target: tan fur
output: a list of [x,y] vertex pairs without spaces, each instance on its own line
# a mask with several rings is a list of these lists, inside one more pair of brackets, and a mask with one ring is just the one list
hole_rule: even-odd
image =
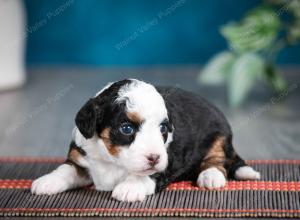
[[205,170],[209,168],[214,167],[218,169],[226,176],[228,176],[224,167],[225,157],[224,147],[225,137],[221,136],[216,138],[204,159],[200,167],[201,171]]
[[80,159],[82,156],[80,152],[75,148],[71,148],[69,154],[68,158],[77,164],[78,164]]
[[136,112],[127,112],[126,114],[129,119],[133,122],[140,124],[145,120]]
[[68,158],[65,163],[75,167],[73,168],[75,168],[78,175],[82,177],[89,178],[89,174],[88,174],[87,170],[79,165],[80,164],[79,161],[82,156],[83,158],[83,156],[76,148],[71,146],[68,156]]
[[107,149],[111,155],[116,156],[118,155],[120,150],[117,146],[113,145],[112,144],[109,138],[110,128],[106,128],[101,132],[100,136],[102,139]]

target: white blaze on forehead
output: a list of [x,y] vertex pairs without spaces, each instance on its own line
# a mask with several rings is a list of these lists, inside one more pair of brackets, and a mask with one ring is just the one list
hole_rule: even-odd
[[139,113],[142,117],[146,119],[153,118],[157,118],[158,120],[162,120],[167,117],[167,110],[163,99],[161,95],[157,91],[153,85],[141,81],[132,79],[132,83],[128,84],[124,86],[119,90],[118,95],[117,102],[126,101],[126,105],[127,111],[131,112],[135,112]]

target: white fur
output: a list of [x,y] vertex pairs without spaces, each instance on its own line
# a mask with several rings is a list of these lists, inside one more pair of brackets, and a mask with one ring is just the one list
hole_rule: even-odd
[[132,80],[132,83],[124,86],[119,90],[118,94],[119,96],[116,101],[118,102],[122,101],[126,101],[127,112],[128,111],[138,112],[140,114],[146,119],[155,117],[159,120],[164,119],[167,115],[167,110],[163,99],[161,95],[157,91],[153,85],[140,81],[136,80]]
[[239,168],[238,168],[235,173],[235,178],[239,180],[259,180],[260,178],[260,173],[254,170],[252,167],[248,166],[244,166]]
[[82,135],[77,127],[78,126],[75,126],[72,132],[72,140],[74,140],[76,145],[79,146],[83,146],[87,143],[87,139]]
[[[118,165],[117,164],[118,158],[113,156],[109,153],[102,140],[95,136],[90,139],[86,139],[80,147],[88,154],[83,158],[85,159],[84,163],[78,164],[88,169],[97,190],[109,191],[113,189],[116,185],[116,184],[125,179],[129,172],[124,168]],[[79,131],[76,136],[82,136]],[[77,137],[77,139],[84,140],[84,138]]]
[[146,176],[128,176],[125,181],[122,182],[117,185],[114,189],[112,193],[112,197],[120,201],[132,202],[137,201],[143,201],[147,195],[149,195],[154,194],[155,190],[155,183],[150,177]]
[[226,185],[226,179],[224,175],[221,171],[214,167],[210,168],[209,168],[201,172],[198,177],[197,182],[198,186],[202,187],[211,188],[218,188],[222,187]]
[[108,162],[101,160],[90,159],[90,167],[89,165],[90,174],[97,190],[104,191],[111,191],[119,182],[123,181],[128,174],[128,172],[123,168],[115,165],[114,163]]
[[74,188],[87,185],[91,183],[91,180],[78,176],[77,172],[73,166],[66,164],[64,164],[60,166],[55,170],[50,173],[43,176],[37,179],[32,183],[31,192],[35,194],[47,194],[49,195],[58,193]]

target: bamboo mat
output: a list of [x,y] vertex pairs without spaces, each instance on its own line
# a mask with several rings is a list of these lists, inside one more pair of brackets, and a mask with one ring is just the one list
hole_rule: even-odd
[[30,193],[30,187],[33,180],[38,177],[56,168],[63,160],[59,158],[0,158],[0,216],[122,216],[126,217],[131,216],[156,216],[227,217],[289,217],[300,218],[300,160],[264,160],[248,161],[255,169],[261,172],[263,178],[259,181],[229,181],[226,187],[216,190],[208,190],[194,186],[192,182],[181,182],[170,185],[167,190],[152,196],[148,196],[145,201],[141,202],[127,203],[117,201],[111,198],[111,192],[101,192],[94,190],[93,186],[80,189],[74,190],[52,196],[42,195],[37,196]]

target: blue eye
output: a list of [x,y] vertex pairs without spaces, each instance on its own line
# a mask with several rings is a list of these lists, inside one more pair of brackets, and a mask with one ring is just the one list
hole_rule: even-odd
[[128,135],[126,136],[131,135],[134,133],[134,129],[132,125],[130,124],[126,124],[128,123],[124,124],[119,128],[119,131],[124,135]]
[[162,123],[161,125],[160,123],[160,131],[162,134],[166,134],[168,132],[168,128],[166,123]]

